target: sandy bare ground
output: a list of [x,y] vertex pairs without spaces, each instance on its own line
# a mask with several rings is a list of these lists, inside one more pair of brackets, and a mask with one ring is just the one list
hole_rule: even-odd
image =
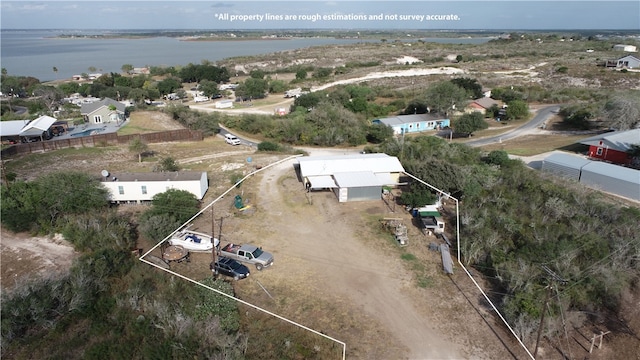
[[0,283],[3,291],[9,291],[17,284],[38,277],[52,276],[52,274],[65,272],[71,267],[73,259],[78,255],[70,244],[59,235],[53,238],[45,237],[33,237],[24,233],[15,234],[4,229],[0,229]]

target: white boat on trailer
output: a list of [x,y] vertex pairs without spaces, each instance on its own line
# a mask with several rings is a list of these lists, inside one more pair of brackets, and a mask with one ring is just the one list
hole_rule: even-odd
[[208,234],[203,233],[186,229],[184,229],[175,233],[169,240],[170,245],[179,245],[185,248],[186,250],[194,252],[210,252],[214,247],[218,248],[220,243],[219,239],[215,238]]

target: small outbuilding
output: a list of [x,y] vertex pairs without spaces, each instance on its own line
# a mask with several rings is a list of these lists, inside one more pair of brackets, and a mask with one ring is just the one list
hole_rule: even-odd
[[114,203],[143,203],[151,201],[156,194],[162,193],[170,189],[184,190],[193,194],[198,200],[202,200],[208,188],[207,172],[180,171],[176,172],[129,173],[110,173],[103,170],[101,181],[103,185],[110,191],[110,200]]
[[300,176],[307,190],[331,189],[340,202],[371,200],[381,200],[383,186],[392,186],[399,185],[400,177],[404,169],[397,158],[381,153],[374,154],[357,154],[333,156],[318,156],[302,157],[298,159]]
[[635,45],[623,44],[617,44],[613,46],[613,50],[618,51],[631,52],[635,52],[637,51],[637,47]]

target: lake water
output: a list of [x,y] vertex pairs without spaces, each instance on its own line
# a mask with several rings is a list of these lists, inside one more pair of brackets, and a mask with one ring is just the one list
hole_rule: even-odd
[[[23,30],[1,30],[0,35],[0,56],[1,66],[7,69],[9,75],[18,76],[32,76],[44,81],[71,78],[74,74],[89,73],[89,67],[95,67],[99,73],[120,72],[123,64],[131,64],[136,67],[151,66],[168,66],[185,65],[189,63],[200,64],[203,59],[214,61],[237,56],[256,55],[322,45],[360,43],[364,41],[380,41],[372,40],[322,38],[302,38],[286,40],[224,41],[181,41],[177,38],[163,37],[136,39],[117,39],[53,38],[57,35],[70,33],[69,31]],[[445,43],[476,44],[486,42],[489,38],[425,38],[424,41]],[[53,67],[57,67],[58,73],[53,73]]]

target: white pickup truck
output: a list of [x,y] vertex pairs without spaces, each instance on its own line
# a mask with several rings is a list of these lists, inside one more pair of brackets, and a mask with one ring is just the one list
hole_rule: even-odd
[[220,256],[234,259],[245,263],[254,264],[257,270],[259,271],[266,267],[273,265],[274,261],[273,255],[253,245],[247,244],[241,245],[229,243],[218,252]]

